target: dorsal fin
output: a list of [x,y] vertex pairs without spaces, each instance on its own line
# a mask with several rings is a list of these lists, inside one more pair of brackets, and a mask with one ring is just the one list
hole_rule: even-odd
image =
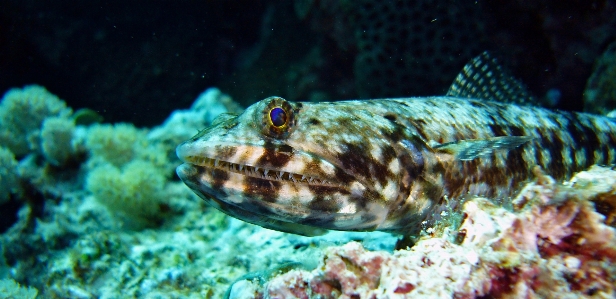
[[486,50],[478,56],[474,58],[468,63],[464,67],[448,90],[447,96],[482,99],[490,100],[521,105],[537,104],[537,101],[521,82],[516,79],[500,65],[497,59],[493,57]]

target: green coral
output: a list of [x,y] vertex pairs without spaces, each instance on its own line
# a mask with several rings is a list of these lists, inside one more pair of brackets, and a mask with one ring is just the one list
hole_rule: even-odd
[[81,142],[90,155],[89,160],[87,164],[90,170],[86,180],[86,189],[92,193],[97,200],[104,205],[129,227],[138,228],[154,224],[160,219],[161,205],[166,198],[164,189],[168,177],[172,172],[173,166],[167,156],[167,151],[162,144],[148,140],[145,130],[139,129],[130,124],[120,123],[115,125],[107,124],[95,124],[85,129],[85,134]]
[[156,222],[160,213],[160,205],[166,198],[164,189],[165,181],[165,177],[153,163],[142,160],[134,160],[120,168],[110,164],[101,165],[93,169],[88,175],[86,182],[86,189],[92,193],[98,201],[105,205],[113,212],[132,222],[129,225],[141,226]]
[[146,136],[134,126],[124,123],[119,123],[114,125],[106,124],[101,124],[93,125],[89,130],[85,142],[86,148],[90,151],[92,155],[101,158],[117,167],[119,167],[135,159],[138,155],[138,149],[147,146]]
[[63,166],[75,153],[72,140],[74,135],[75,125],[71,119],[60,117],[49,117],[43,123],[41,134],[41,149],[43,154],[48,162],[56,166]]
[[2,279],[0,282],[0,298],[15,299],[33,299],[37,297],[38,292],[35,288],[27,287],[21,287],[18,283],[11,279]]
[[6,148],[0,146],[0,204],[1,204],[9,200],[11,194],[16,190],[17,186],[17,176],[16,172],[17,162],[12,152]]
[[38,145],[38,134],[44,120],[48,117],[68,117],[72,113],[71,109],[67,107],[65,102],[49,92],[43,87],[36,85],[30,85],[21,89],[17,88],[10,89],[3,97],[0,103],[0,143],[7,147],[17,156],[22,156],[35,149]]
[[148,140],[145,131],[137,128],[130,124],[122,123],[113,125],[107,124],[97,124],[90,127],[85,138],[85,146],[89,151],[96,165],[101,160],[110,163],[117,167],[121,167],[131,161],[138,160],[144,160],[152,163],[163,172],[168,173],[174,168],[167,157],[167,151],[162,144],[152,142]]

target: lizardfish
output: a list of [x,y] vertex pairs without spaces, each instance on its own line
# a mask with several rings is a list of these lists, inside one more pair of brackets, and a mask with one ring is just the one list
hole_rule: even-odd
[[[445,200],[477,195],[494,198],[512,196],[521,185],[533,178],[532,169],[536,164],[557,179],[563,179],[594,164],[612,164],[616,159],[616,120],[607,117],[508,104],[482,99],[469,99],[458,96],[437,96],[433,97],[343,101],[313,103],[288,101],[280,97],[269,97],[250,106],[240,115],[222,114],[210,126],[177,147],[177,155],[184,163],[177,168],[177,174],[197,194],[216,208],[236,218],[271,229],[309,235],[322,229],[361,231],[377,230],[405,234],[415,233]],[[479,80],[467,71],[465,80],[475,79],[474,87],[495,80]],[[483,87],[483,91],[496,90]]]

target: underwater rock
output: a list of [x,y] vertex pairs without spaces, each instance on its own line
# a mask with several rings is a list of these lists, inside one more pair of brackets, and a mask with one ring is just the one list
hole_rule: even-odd
[[284,273],[268,281],[260,294],[270,298],[286,298],[290,295],[300,298],[319,296],[323,298],[378,298],[382,297],[393,298],[474,298],[487,296],[497,298],[578,298],[595,296],[603,298],[611,298],[616,295],[616,229],[605,224],[606,217],[595,211],[592,200],[598,198],[596,194],[605,194],[605,188],[597,188],[598,181],[609,173],[611,188],[607,192],[614,196],[614,181],[616,171],[597,166],[577,175],[566,185],[557,184],[549,177],[538,172],[539,180],[526,186],[514,201],[515,212],[500,207],[483,198],[473,198],[462,206],[465,219],[455,235],[446,230],[439,236],[424,237],[412,248],[391,253],[380,251],[367,251],[358,243],[352,242],[342,246],[327,249],[318,267],[312,271],[300,270]]

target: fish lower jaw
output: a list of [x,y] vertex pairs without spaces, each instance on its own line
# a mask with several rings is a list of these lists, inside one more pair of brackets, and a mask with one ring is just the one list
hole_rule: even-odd
[[211,170],[219,170],[267,180],[290,182],[297,184],[301,184],[321,186],[339,186],[339,184],[314,176],[306,175],[284,171],[230,162],[206,157],[194,156],[183,157],[184,162],[198,166],[207,168]]

